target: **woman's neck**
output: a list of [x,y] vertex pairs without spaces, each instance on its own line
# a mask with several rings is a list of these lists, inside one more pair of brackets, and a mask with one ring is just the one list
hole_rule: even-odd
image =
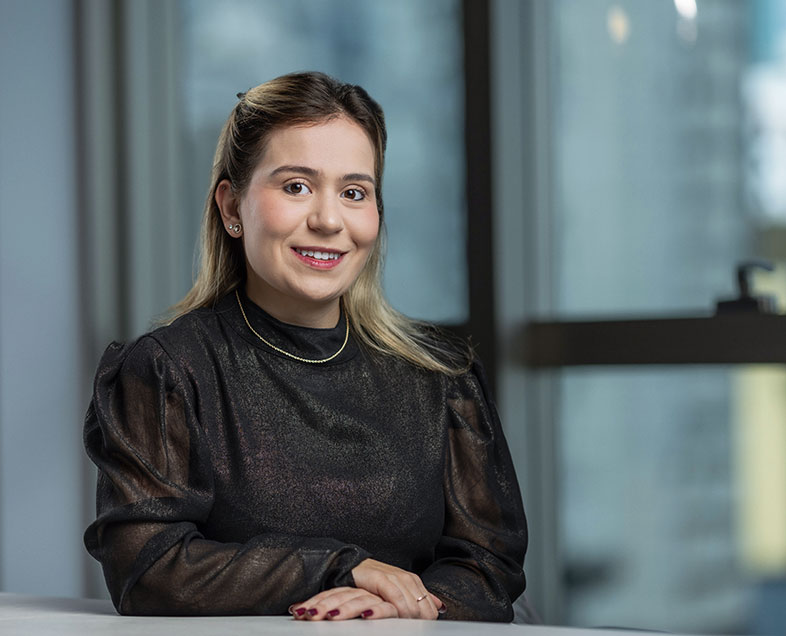
[[250,300],[279,321],[293,325],[314,328],[333,328],[339,323],[341,313],[340,302],[338,298],[323,302],[316,302],[296,299],[269,289],[255,289],[247,282],[245,286],[246,294]]

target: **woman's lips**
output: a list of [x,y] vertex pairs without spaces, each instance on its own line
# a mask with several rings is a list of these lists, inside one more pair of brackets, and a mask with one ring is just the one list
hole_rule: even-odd
[[331,269],[337,266],[341,261],[345,253],[339,251],[323,248],[300,248],[296,247],[291,249],[301,261],[313,268],[324,270]]

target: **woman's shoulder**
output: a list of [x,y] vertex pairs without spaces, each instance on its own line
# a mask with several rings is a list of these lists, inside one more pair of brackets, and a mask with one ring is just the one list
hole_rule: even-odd
[[475,364],[479,362],[470,339],[458,335],[440,326],[430,323],[419,323],[419,329],[421,336],[419,345],[424,349],[437,361],[451,372],[445,375],[452,377],[459,377],[471,372]]
[[442,390],[448,399],[483,396],[488,394],[486,378],[482,364],[470,341],[440,326],[424,322],[417,322],[416,342],[419,351],[418,359],[409,359],[402,355],[383,354],[379,356],[385,361],[387,371],[400,373],[404,376],[420,377],[424,382],[441,384]]
[[450,369],[449,373],[439,373],[445,380],[448,391],[454,395],[471,395],[488,402],[492,401],[484,365],[474,349],[470,338],[465,338],[436,325],[421,322],[421,332],[423,336],[422,344],[434,358]]
[[221,340],[218,337],[220,330],[219,320],[217,312],[214,308],[205,307],[192,310],[176,318],[168,323],[159,325],[141,337],[154,341],[163,349],[173,357],[182,352],[188,352],[196,348],[202,348],[204,344]]
[[221,341],[218,320],[214,310],[209,308],[192,310],[167,324],[161,325],[134,339],[126,342],[112,341],[106,349],[99,364],[98,374],[115,374],[124,370],[136,374],[143,375],[156,367],[169,366],[178,369],[192,369],[200,366],[199,361],[210,356],[210,349],[215,349]]

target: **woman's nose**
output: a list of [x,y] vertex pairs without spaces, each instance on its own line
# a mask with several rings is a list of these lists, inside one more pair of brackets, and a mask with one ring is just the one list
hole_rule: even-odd
[[335,233],[341,231],[344,226],[340,203],[336,198],[329,196],[323,197],[315,197],[314,206],[308,218],[308,227],[313,230],[324,233]]

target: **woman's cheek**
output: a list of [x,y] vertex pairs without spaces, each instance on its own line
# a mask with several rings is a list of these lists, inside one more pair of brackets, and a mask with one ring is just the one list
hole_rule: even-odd
[[369,216],[365,223],[365,242],[369,248],[372,247],[378,236],[381,224],[381,220],[379,215],[375,208],[373,212]]

